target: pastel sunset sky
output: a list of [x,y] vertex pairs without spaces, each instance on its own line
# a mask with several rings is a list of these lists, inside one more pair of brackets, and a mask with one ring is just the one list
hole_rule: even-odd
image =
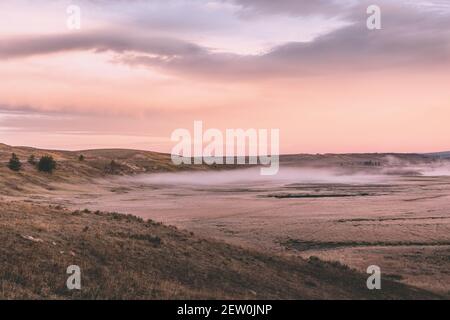
[[[203,120],[205,128],[279,128],[281,153],[372,152],[422,152],[450,150],[450,0],[423,1],[415,0],[163,0],[16,0],[0,2],[0,143],[72,150],[79,149],[119,147],[169,152],[174,144],[170,139],[172,131],[178,128],[192,129],[194,120]],[[369,30],[366,26],[367,8],[371,3],[381,7],[382,30]],[[72,4],[81,7],[81,30],[67,29],[67,7]]]

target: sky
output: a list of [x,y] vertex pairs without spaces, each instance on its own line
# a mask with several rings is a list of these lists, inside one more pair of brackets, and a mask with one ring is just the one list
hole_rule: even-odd
[[[167,152],[172,149],[171,133],[178,128],[193,130],[193,121],[202,120],[205,128],[279,129],[281,153],[411,152],[450,151],[450,0],[423,1],[419,0],[276,0],[16,0],[0,2],[0,143],[56,149],[129,148]],[[367,7],[373,4],[380,6],[382,29],[373,31],[367,28]],[[69,29],[67,7],[77,5],[81,11],[81,29]]]

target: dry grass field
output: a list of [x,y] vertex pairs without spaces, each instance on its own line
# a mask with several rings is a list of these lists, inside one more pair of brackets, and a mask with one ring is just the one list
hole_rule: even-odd
[[[289,258],[260,253],[216,241],[203,239],[185,231],[128,215],[86,211],[70,211],[53,207],[45,207],[19,202],[3,202],[0,217],[0,298],[5,299],[205,299],[325,299],[329,298],[360,299],[439,298],[439,296],[387,280],[382,291],[369,291],[365,286],[365,276],[337,263],[326,263],[314,258],[307,260],[293,257]],[[64,284],[67,278],[66,269],[69,265],[79,265],[82,272],[82,290],[69,291]]]
[[[450,250],[448,203],[450,181],[445,177],[427,177],[416,174],[420,166],[440,163],[439,159],[418,155],[396,155],[395,161],[408,162],[408,167],[393,163],[394,155],[303,155],[282,157],[282,166],[289,168],[275,181],[255,180],[244,170],[219,171],[203,166],[191,168],[173,166],[168,155],[132,150],[50,151],[0,145],[0,298],[65,299],[330,299],[419,299],[448,298],[448,273]],[[39,172],[25,160],[32,154],[38,157],[48,153],[57,160],[57,169],[51,174]],[[383,272],[383,287],[379,292],[366,289],[366,267],[372,264],[381,265]],[[82,291],[68,291],[65,285],[67,267],[74,264],[82,268]],[[13,151],[23,162],[22,171],[14,172],[5,166]],[[111,160],[118,165],[110,171]],[[79,161],[79,154],[84,154],[84,161]],[[329,168],[340,168],[337,173]]]

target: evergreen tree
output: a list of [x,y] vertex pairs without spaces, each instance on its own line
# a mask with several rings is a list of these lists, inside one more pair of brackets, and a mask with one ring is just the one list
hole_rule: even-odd
[[8,165],[9,169],[13,170],[14,171],[18,171],[20,170],[22,165],[19,159],[15,153],[13,153],[10,160],[9,161]]
[[55,168],[56,170],[56,161],[54,160],[52,156],[43,156],[40,160],[38,164],[38,170],[44,172],[52,173]]

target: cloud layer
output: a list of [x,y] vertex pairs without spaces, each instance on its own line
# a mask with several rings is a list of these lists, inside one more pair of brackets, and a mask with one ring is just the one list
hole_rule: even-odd
[[149,36],[142,30],[132,33],[124,29],[113,29],[98,31],[87,31],[71,34],[59,34],[40,36],[26,36],[3,40],[0,45],[0,57],[7,59],[72,51],[90,50],[98,53],[108,51],[120,54],[114,60],[131,65],[141,65],[165,70],[171,73],[207,77],[214,79],[273,77],[295,77],[347,70],[357,71],[383,68],[414,67],[432,66],[438,64],[448,66],[450,49],[450,18],[444,11],[425,10],[409,5],[383,2],[382,11],[383,30],[373,31],[366,28],[365,4],[352,5],[348,2],[341,6],[332,1],[268,1],[234,0],[233,3],[241,6],[242,13],[252,9],[253,14],[264,14],[277,12],[303,15],[323,13],[341,15],[343,11],[350,19],[347,26],[320,36],[310,42],[290,42],[275,46],[266,53],[251,55],[221,52],[186,39],[163,36]]
[[[153,139],[164,141],[176,127],[190,128],[194,120],[203,120],[209,128],[280,128],[282,140],[282,152],[431,151],[449,148],[450,127],[444,121],[450,117],[448,84],[450,80],[450,9],[448,1],[390,0],[377,1],[382,13],[382,29],[371,31],[366,26],[368,0],[277,0],[82,0],[78,1],[82,11],[82,30],[67,30],[65,25],[69,0],[18,0],[0,3],[0,11],[8,13],[8,18],[0,21],[0,72],[5,80],[0,87],[0,131],[5,142],[67,148],[91,144],[108,146],[120,140],[127,147],[142,147],[143,141],[149,138],[149,150]],[[11,111],[21,111],[12,117]]]

